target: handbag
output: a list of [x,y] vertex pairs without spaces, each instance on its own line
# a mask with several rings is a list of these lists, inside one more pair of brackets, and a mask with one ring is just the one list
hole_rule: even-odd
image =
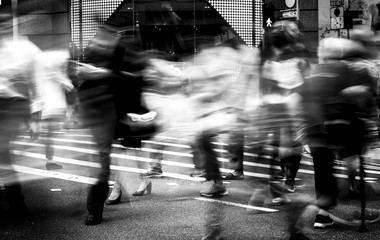
[[119,129],[120,133],[123,137],[132,138],[143,140],[147,140],[152,138],[159,130],[160,126],[158,122],[157,112],[151,110],[150,112],[143,114],[127,113],[124,117],[119,120]]

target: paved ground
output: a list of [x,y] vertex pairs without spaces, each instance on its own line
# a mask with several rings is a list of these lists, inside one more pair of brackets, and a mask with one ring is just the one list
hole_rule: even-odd
[[[84,225],[86,214],[85,208],[87,189],[92,180],[89,176],[97,166],[93,164],[93,146],[87,131],[83,130],[63,133],[56,138],[56,161],[64,165],[64,169],[53,171],[46,170],[43,152],[43,145],[39,142],[31,142],[22,136],[14,143],[16,157],[15,168],[20,174],[23,185],[23,189],[30,212],[26,222],[12,223],[3,217],[4,210],[7,206],[4,200],[4,191],[0,190],[0,239],[138,239],[200,239],[210,223],[218,223],[225,239],[288,239],[287,224],[289,219],[298,217],[299,213],[304,213],[298,223],[304,225],[306,233],[313,239],[378,239],[380,228],[380,222],[368,224],[368,232],[359,234],[357,223],[354,227],[342,222],[327,230],[317,230],[312,228],[315,212],[313,207],[304,208],[314,202],[313,178],[311,161],[305,156],[300,170],[298,183],[303,186],[297,189],[296,193],[289,194],[292,203],[282,206],[272,206],[270,196],[263,208],[256,208],[247,204],[253,192],[263,186],[262,181],[268,166],[263,162],[256,162],[249,152],[246,153],[247,162],[246,180],[226,182],[230,194],[217,200],[199,197],[199,191],[208,185],[200,179],[189,178],[188,174],[193,170],[188,148],[178,140],[166,138],[164,142],[150,142],[137,154],[115,148],[112,166],[113,180],[115,174],[122,174],[125,180],[123,184],[125,188],[121,204],[114,206],[105,206],[104,221],[101,225],[89,227]],[[153,194],[140,197],[130,196],[140,183],[138,163],[142,163],[147,167],[150,160],[149,155],[154,146],[165,143],[164,162],[165,178],[153,180]],[[360,209],[359,201],[342,198],[333,214],[342,219],[351,220]],[[369,198],[367,207],[371,213],[378,214],[380,207],[378,182],[367,183]],[[343,196],[345,186],[344,166],[336,166]],[[224,171],[228,171],[228,165],[223,159],[223,144],[215,144],[220,147],[221,159]],[[366,170],[370,172],[372,177],[379,176],[375,164]],[[376,164],[377,153],[377,149],[371,153],[372,163]]]

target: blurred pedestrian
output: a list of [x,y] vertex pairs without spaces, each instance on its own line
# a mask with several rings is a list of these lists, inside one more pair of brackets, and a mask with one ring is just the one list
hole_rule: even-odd
[[61,169],[62,166],[53,161],[54,155],[54,132],[62,128],[61,126],[65,120],[67,108],[66,92],[72,91],[73,86],[67,74],[67,68],[69,56],[68,52],[64,51],[60,51],[47,51],[40,54],[36,57],[36,76],[42,87],[39,91],[41,97],[42,105],[41,119],[47,132],[46,131],[45,145],[46,167],[48,170]]
[[222,133],[228,132],[228,127],[232,124],[236,122],[236,114],[233,108],[226,103],[224,97],[231,83],[230,79],[233,77],[238,65],[237,62],[238,57],[237,51],[227,45],[213,48],[206,49],[196,57],[195,65],[186,69],[184,75],[190,82],[191,86],[190,98],[195,106],[194,109],[196,133],[194,143],[194,147],[198,152],[205,164],[206,174],[206,180],[215,182],[211,187],[200,192],[201,196],[213,197],[226,195],[228,193],[226,188],[223,183],[216,152],[212,143],[212,139]]
[[[301,41],[301,35],[297,23],[283,20],[285,21],[276,21],[268,33],[268,39],[271,53],[268,59],[262,59],[260,86],[262,104],[258,111],[258,118],[253,120],[253,124],[257,126],[261,139],[262,146],[260,148],[259,156],[266,155],[270,157],[269,182],[271,196],[273,205],[280,205],[290,203],[290,199],[287,194],[295,192],[295,178],[299,168],[302,155],[303,136],[302,131],[303,127],[302,114],[299,91],[304,82],[309,71],[308,52],[306,48]],[[298,235],[303,235],[300,229],[295,228],[296,219],[294,215],[299,215],[302,211],[298,209],[296,212],[287,215],[288,225],[288,230],[292,238]],[[262,205],[267,197],[265,192],[266,186],[263,191],[255,190],[250,200],[250,204],[258,204]],[[285,183],[280,182],[276,180],[277,175],[275,167],[283,169],[284,173]]]
[[121,37],[117,35],[115,29],[108,25],[104,25],[99,31],[87,48],[86,57],[86,64],[82,64],[79,73],[82,81],[78,91],[84,123],[91,128],[91,131],[97,145],[99,162],[101,167],[96,174],[97,182],[90,187],[87,200],[87,208],[89,213],[85,222],[86,225],[94,225],[102,223],[102,215],[104,206],[109,190],[108,182],[110,174],[111,153],[113,140],[122,139],[122,145],[130,147],[139,147],[141,144],[141,140],[128,137],[123,131],[123,126],[119,124],[119,120],[125,117],[127,113],[142,114],[149,112],[143,105],[141,101],[142,88],[145,84],[142,77],[141,72],[146,66],[146,59],[140,55],[139,49],[135,44],[135,32],[130,36]]
[[303,96],[305,104],[307,129],[306,139],[313,158],[315,175],[315,184],[318,212],[314,224],[314,228],[327,228],[335,223],[330,217],[328,211],[337,205],[338,190],[333,168],[335,156],[339,154],[343,159],[353,158],[359,156],[365,148],[367,131],[363,119],[370,116],[372,102],[376,92],[374,82],[367,69],[355,64],[342,61],[354,56],[359,56],[367,53],[367,49],[356,42],[348,39],[331,38],[321,40],[318,50],[319,64],[314,67],[309,78],[305,82]]
[[[3,181],[6,192],[6,198],[9,204],[9,210],[8,214],[0,214],[2,217],[11,218],[22,218],[26,216],[27,212],[27,207],[24,201],[24,197],[21,191],[21,184],[18,179],[17,174],[12,168],[12,164],[14,164],[13,157],[11,153],[11,141],[15,139],[20,128],[24,124],[29,124],[31,131],[33,137],[39,134],[39,127],[41,116],[41,101],[38,90],[42,87],[35,77],[35,57],[41,52],[39,48],[26,38],[20,37],[17,40],[3,36],[1,31],[0,38],[0,166],[0,178]],[[9,21],[8,26],[12,24]]]

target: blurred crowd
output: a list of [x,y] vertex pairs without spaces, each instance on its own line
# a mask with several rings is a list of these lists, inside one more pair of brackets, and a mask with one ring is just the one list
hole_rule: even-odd
[[[289,195],[297,191],[295,182],[303,152],[310,152],[314,165],[314,169],[317,213],[314,224],[314,228],[325,228],[335,224],[328,212],[337,205],[338,191],[333,166],[336,158],[346,162],[350,197],[360,197],[361,191],[355,180],[359,173],[361,156],[378,142],[378,70],[375,62],[378,58],[378,52],[369,45],[370,34],[363,30],[352,31],[350,39],[336,38],[327,38],[320,41],[316,58],[303,43],[297,22],[278,21],[269,30],[260,49],[252,48],[235,42],[205,48],[190,58],[174,61],[162,55],[141,50],[136,30],[120,36],[111,26],[104,25],[87,47],[83,60],[73,59],[68,50],[43,51],[26,38],[15,39],[3,37],[0,43],[0,178],[4,185],[9,206],[7,213],[14,218],[26,216],[27,209],[17,175],[12,168],[11,142],[26,125],[32,139],[43,138],[45,143],[46,169],[50,170],[63,168],[54,159],[54,135],[56,131],[67,128],[89,128],[98,150],[98,161],[102,167],[94,173],[98,181],[89,187],[87,202],[88,215],[85,220],[86,225],[101,224],[104,205],[113,205],[120,202],[125,182],[124,176],[116,175],[111,193],[109,187],[112,144],[116,141],[131,151],[141,148],[144,140],[153,139],[160,141],[162,137],[174,134],[190,142],[194,165],[193,177],[202,177],[213,183],[199,194],[205,197],[219,197],[229,194],[223,180],[244,180],[244,146],[252,147],[258,156],[269,156],[272,167],[268,168],[268,177],[253,192],[248,204],[259,207],[263,206],[268,198],[273,205],[292,205]],[[152,178],[163,176],[161,148],[151,156],[152,161],[150,170],[141,167],[141,184],[132,195],[139,196],[150,193],[152,188]],[[222,135],[227,137],[228,149],[232,171],[225,175],[221,173],[217,154],[212,143],[214,138]],[[219,239],[222,235],[221,221],[224,212],[209,210],[203,239]],[[292,213],[286,216],[290,239],[309,239],[304,233],[299,221],[306,206],[298,206]]]

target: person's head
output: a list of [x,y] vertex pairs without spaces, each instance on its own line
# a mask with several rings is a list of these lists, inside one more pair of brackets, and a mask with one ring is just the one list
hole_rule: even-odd
[[296,22],[284,20],[282,21],[278,21],[273,24],[273,26],[270,31],[269,36],[272,46],[276,48],[281,48],[288,45],[295,44],[299,43],[300,41],[301,34],[298,26]]

